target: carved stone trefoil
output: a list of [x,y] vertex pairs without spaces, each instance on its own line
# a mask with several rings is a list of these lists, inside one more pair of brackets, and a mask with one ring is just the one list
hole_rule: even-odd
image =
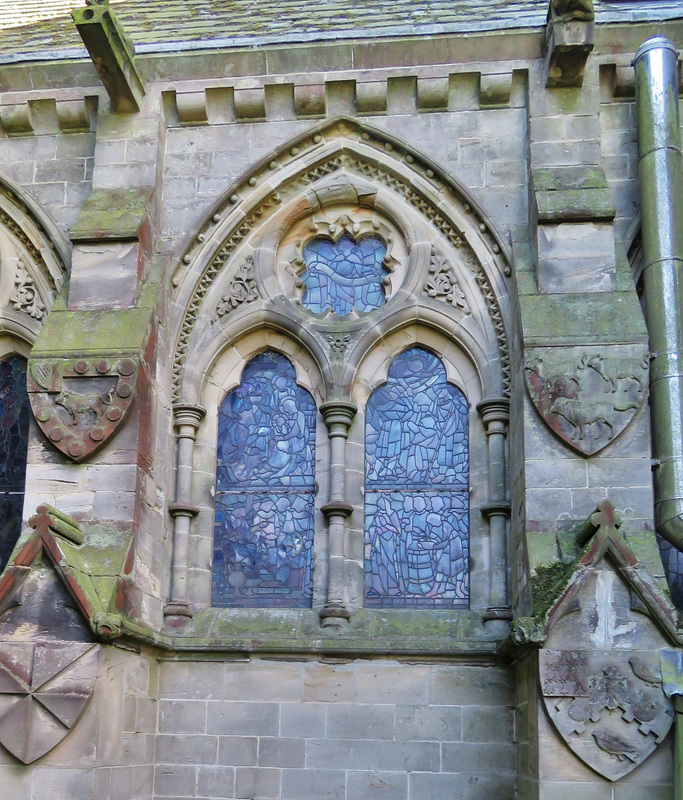
[[463,292],[459,284],[453,267],[448,260],[437,252],[433,252],[429,270],[430,276],[423,289],[423,293],[432,298],[442,300],[456,308],[460,308],[464,313],[469,314],[470,310]]
[[605,447],[623,431],[647,398],[649,359],[646,345],[625,345],[604,350],[598,347],[551,348],[528,348],[525,354],[525,377],[530,396],[538,412],[552,431],[570,446],[584,455],[592,455]]
[[20,761],[27,765],[40,758],[60,743],[81,718],[92,696],[97,675],[99,652],[96,644],[58,641],[54,642],[0,642],[0,743]]
[[246,303],[250,303],[259,299],[259,293],[253,270],[253,260],[250,256],[244,263],[238,267],[229,286],[227,293],[223,295],[220,302],[217,307],[216,311],[217,317],[222,318],[238,307]]
[[46,311],[45,305],[41,300],[32,277],[25,268],[20,259],[19,261],[14,282],[15,286],[10,298],[10,301],[15,309],[25,313],[37,320],[41,320],[45,317]]
[[140,364],[136,358],[120,357],[116,358],[70,359],[31,359],[26,383],[32,410],[41,429],[54,446],[74,461],[83,461],[105,445],[120,427],[129,412],[135,396]]
[[350,343],[350,335],[346,334],[329,334],[325,337],[331,353],[334,358],[342,358]]
[[606,651],[540,650],[539,673],[544,703],[553,724],[564,741],[583,762],[608,780],[615,781],[632,771],[648,757],[664,739],[673,721],[673,705],[663,690],[659,651],[610,650]]

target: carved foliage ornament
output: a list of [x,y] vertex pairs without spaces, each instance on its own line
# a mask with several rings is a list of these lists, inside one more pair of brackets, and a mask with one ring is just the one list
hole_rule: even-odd
[[59,744],[80,719],[93,693],[97,672],[99,652],[97,647],[89,643],[71,642],[2,642],[0,646],[0,743],[24,764],[32,763]]
[[592,455],[605,447],[625,429],[647,397],[649,359],[646,345],[627,345],[611,348],[607,354],[596,347],[552,348],[528,348],[525,355],[525,375],[528,391],[537,410],[550,429],[570,446],[585,455]]
[[259,293],[253,270],[253,258],[249,256],[244,263],[237,268],[229,286],[228,290],[222,297],[220,302],[217,307],[216,314],[220,318],[225,316],[235,309],[244,304],[253,302],[259,298]]
[[464,313],[469,314],[470,310],[466,300],[465,295],[460,286],[453,267],[446,258],[434,250],[432,253],[429,271],[430,276],[423,289],[423,293],[432,298],[442,300],[456,308],[460,308]]
[[565,742],[584,763],[609,780],[615,781],[632,771],[646,759],[664,739],[673,721],[672,701],[663,692],[659,651],[578,651],[542,650],[540,654],[539,671],[544,704],[555,727]]
[[129,412],[134,400],[140,364],[135,358],[100,358],[96,359],[50,360],[31,360],[29,364],[28,389],[32,410],[41,429],[56,448],[75,461],[83,461],[97,451],[114,435]]
[[45,315],[45,306],[39,296],[34,280],[25,268],[22,261],[19,260],[15,277],[15,285],[10,300],[16,310],[21,311],[27,314],[37,320],[42,320]]

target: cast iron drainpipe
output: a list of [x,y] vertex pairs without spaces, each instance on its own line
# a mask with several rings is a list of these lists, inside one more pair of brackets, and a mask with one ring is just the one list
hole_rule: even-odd
[[[650,376],[650,400],[654,469],[655,527],[659,534],[679,550],[683,550],[683,377],[681,373],[683,334],[683,162],[680,144],[678,101],[678,53],[673,43],[664,37],[656,36],[645,41],[635,54],[636,97],[641,205],[641,225],[644,259],[643,279],[651,355]],[[674,694],[675,715],[674,792],[675,800],[683,800],[683,696]]]
[[634,56],[641,202],[641,224],[644,260],[643,277],[651,356],[650,375],[650,403],[654,472],[655,526],[658,533],[679,550],[683,550],[683,165],[680,142],[678,101],[678,53],[673,43],[665,37],[655,36],[645,41]]

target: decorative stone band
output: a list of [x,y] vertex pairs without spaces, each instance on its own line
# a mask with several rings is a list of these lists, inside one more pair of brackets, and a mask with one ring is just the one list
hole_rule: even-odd
[[353,507],[348,504],[340,502],[330,502],[321,507],[321,511],[328,521],[332,517],[339,516],[345,518],[349,517],[353,512]]
[[175,503],[169,506],[169,512],[172,517],[175,518],[179,516],[183,516],[193,518],[199,513],[199,509],[195,506],[187,504]]
[[499,501],[486,504],[480,509],[482,516],[489,521],[492,517],[500,517],[509,518],[511,514],[511,504],[507,501]]

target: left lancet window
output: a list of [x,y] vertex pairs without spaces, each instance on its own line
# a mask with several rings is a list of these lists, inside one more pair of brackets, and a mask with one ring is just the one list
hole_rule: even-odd
[[219,412],[213,567],[212,605],[223,607],[310,607],[312,600],[313,524],[315,481],[315,430],[316,408],[313,397],[296,383],[295,370],[289,361],[278,353],[268,351],[253,358],[244,369],[241,384],[226,395]]
[[26,361],[19,356],[13,355],[0,361],[0,573],[7,564],[20,533],[24,498],[29,426],[29,404],[26,386]]

